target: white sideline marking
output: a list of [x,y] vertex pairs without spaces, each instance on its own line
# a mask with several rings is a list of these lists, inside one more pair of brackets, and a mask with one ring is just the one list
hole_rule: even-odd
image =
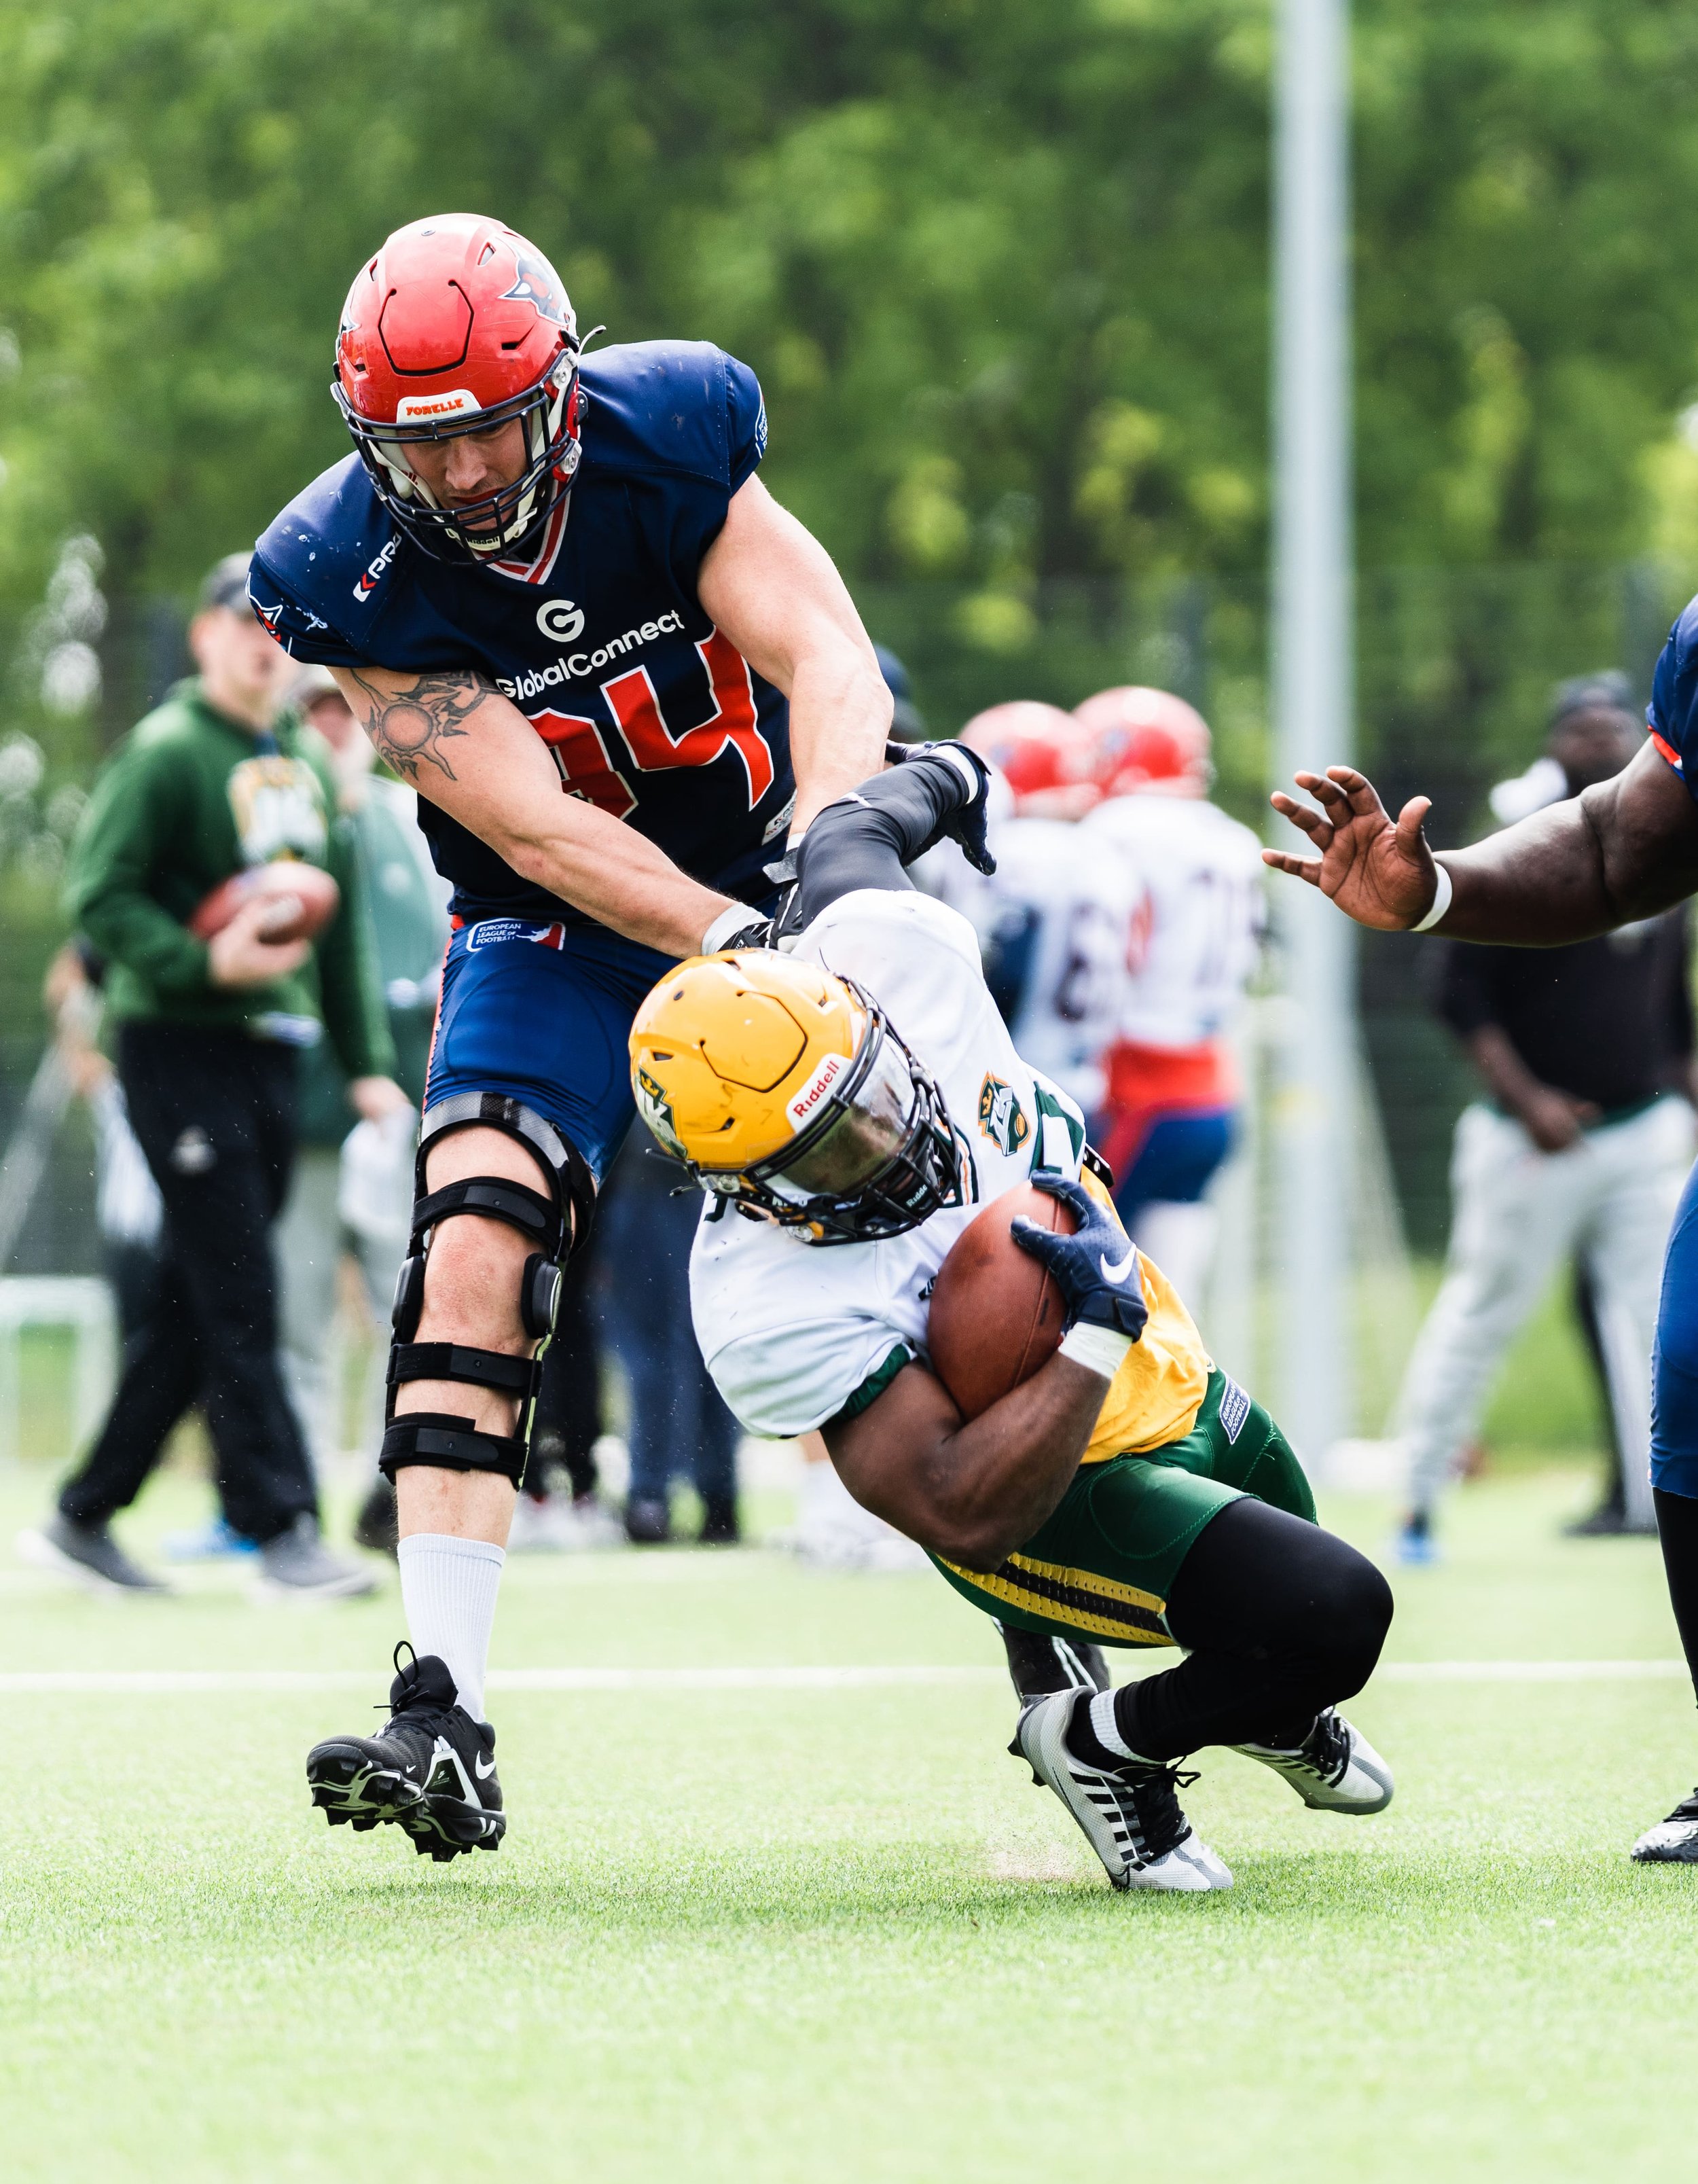
[[[1006,1680],[1005,1670],[988,1667],[804,1666],[654,1669],[579,1667],[490,1670],[487,1686],[495,1691],[605,1691],[688,1690],[816,1689],[972,1684]],[[0,1695],[33,1693],[94,1693],[298,1692],[377,1686],[386,1680],[382,1670],[272,1671],[159,1670],[124,1671],[24,1671],[0,1673]]]
[[[1005,1671],[988,1666],[800,1665],[756,1667],[676,1668],[579,1667],[493,1669],[487,1678],[490,1689],[504,1691],[584,1691],[757,1690],[814,1690],[1001,1684]],[[382,1670],[228,1670],[145,1669],[128,1671],[51,1670],[0,1672],[0,1695],[196,1693],[204,1692],[285,1693],[377,1687],[383,1680]],[[1385,1663],[1378,1669],[1375,1680],[1407,1683],[1556,1683],[1681,1680],[1689,1673],[1680,1659],[1560,1661],[1442,1661]]]

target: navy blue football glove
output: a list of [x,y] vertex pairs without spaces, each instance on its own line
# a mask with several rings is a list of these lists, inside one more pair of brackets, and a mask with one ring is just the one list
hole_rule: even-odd
[[1104,1328],[1136,1342],[1141,1336],[1149,1316],[1143,1292],[1138,1252],[1116,1217],[1077,1182],[1040,1173],[1032,1176],[1033,1186],[1057,1200],[1072,1212],[1078,1225],[1071,1235],[1047,1230],[1027,1216],[1016,1216],[1010,1230],[1016,1245],[1039,1261],[1061,1290],[1069,1329],[1081,1324]]

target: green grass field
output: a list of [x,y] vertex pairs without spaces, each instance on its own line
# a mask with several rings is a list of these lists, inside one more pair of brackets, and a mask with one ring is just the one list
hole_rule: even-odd
[[[949,1680],[761,1689],[639,1676],[622,1687],[493,1694],[513,1832],[500,1854],[437,1869],[392,1830],[331,1833],[305,1803],[300,1760],[314,1736],[376,1717],[399,1603],[258,1610],[219,1572],[175,1602],[92,1602],[19,1569],[0,1574],[0,1691],[14,1765],[0,1825],[0,2169],[13,2179],[273,2180],[347,2173],[829,2184],[1166,2175],[1212,2180],[1595,2179],[1690,2175],[1687,2059],[1697,2025],[1698,1870],[1633,1868],[1624,1848],[1698,1772],[1690,1691],[1667,1673],[1548,1681],[1422,1674],[1431,1662],[1671,1661],[1677,1650],[1651,1545],[1556,1539],[1589,1481],[1549,1468],[1478,1485],[1458,1497],[1445,1567],[1400,1578],[1392,1665],[1352,1708],[1400,1772],[1398,1802],[1377,1821],[1308,1814],[1273,1777],[1213,1754],[1187,1807],[1238,1875],[1233,1892],[1195,1900],[1114,1897],[1059,1807],[1004,1752],[1013,1713],[988,1626],[932,1578],[821,1579],[762,1551],[511,1563],[493,1665],[642,1671],[907,1667],[967,1672]],[[30,1671],[212,1670],[235,1682],[201,1691],[28,1688]],[[187,1483],[167,1478],[131,1526],[137,1542],[200,1507]],[[0,1540],[38,1511],[47,1475],[31,1467],[0,1484]],[[242,1688],[248,1670],[354,1674],[322,1688]],[[1372,1550],[1389,1513],[1355,1502],[1329,1513]]]

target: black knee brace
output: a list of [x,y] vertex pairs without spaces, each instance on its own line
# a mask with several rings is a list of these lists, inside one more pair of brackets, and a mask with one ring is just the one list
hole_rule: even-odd
[[[409,1252],[398,1277],[392,1318],[395,1338],[387,1370],[388,1393],[380,1469],[392,1481],[398,1469],[417,1465],[461,1471],[490,1471],[509,1477],[516,1487],[524,1474],[545,1348],[558,1311],[565,1261],[587,1237],[595,1204],[595,1179],[576,1149],[548,1122],[522,1104],[493,1094],[470,1094],[437,1103],[424,1115],[415,1169],[415,1191]],[[431,1236],[440,1222],[460,1214],[502,1220],[535,1245],[521,1273],[519,1304],[522,1326],[539,1347],[524,1357],[448,1342],[417,1343]],[[548,1176],[548,1196],[506,1177],[471,1177],[430,1192],[425,1185],[427,1150],[445,1134],[469,1127],[496,1128],[525,1145]],[[481,1432],[465,1417],[426,1412],[395,1416],[396,1390],[404,1382],[451,1380],[496,1390],[519,1401],[518,1431],[509,1437]]]

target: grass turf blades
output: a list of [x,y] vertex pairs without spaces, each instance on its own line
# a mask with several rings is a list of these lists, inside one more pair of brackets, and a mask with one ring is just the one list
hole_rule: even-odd
[[[328,1831],[299,1786],[302,1754],[317,1735],[379,1719],[360,1692],[4,1693],[12,1750],[27,1761],[0,1818],[0,2143],[17,2178],[288,2179],[339,2171],[400,2098],[432,2175],[464,2163],[619,2184],[676,2177],[777,2184],[1028,2179],[1035,2166],[1105,2184],[1136,2161],[1211,2184],[1354,2174],[1374,2180],[1578,2179],[1679,2174],[1690,2153],[1678,2063],[1697,2028],[1698,1873],[1632,1867],[1626,1847],[1695,1778],[1698,1723],[1678,1680],[1380,1682],[1349,1708],[1399,1771],[1397,1804],[1371,1821],[1311,1814],[1265,1769],[1211,1752],[1187,1808],[1235,1869],[1233,1892],[1194,1898],[1116,1897],[1061,1809],[1006,1753],[1013,1697],[992,1678],[953,1686],[493,1693],[513,1828],[499,1858],[434,1869],[390,1830]],[[933,1579],[819,1580],[756,1553],[510,1564],[493,1665],[997,1664],[989,1628]],[[1399,1576],[1395,1660],[1668,1658],[1675,1650],[1652,1542],[1561,1543],[1551,1534],[1579,1483],[1560,1473],[1484,1484],[1457,1499],[1445,1567]],[[255,1613],[214,1571],[174,1602],[89,1602],[22,1573],[0,1580],[0,1666],[370,1669],[370,1700],[382,1697],[398,1598],[302,1614]],[[1384,1540],[1389,1511],[1351,1502],[1328,1513],[1370,1549]],[[171,1481],[132,1534],[181,1521]],[[13,1475],[0,1513],[15,1527],[36,1505]]]

